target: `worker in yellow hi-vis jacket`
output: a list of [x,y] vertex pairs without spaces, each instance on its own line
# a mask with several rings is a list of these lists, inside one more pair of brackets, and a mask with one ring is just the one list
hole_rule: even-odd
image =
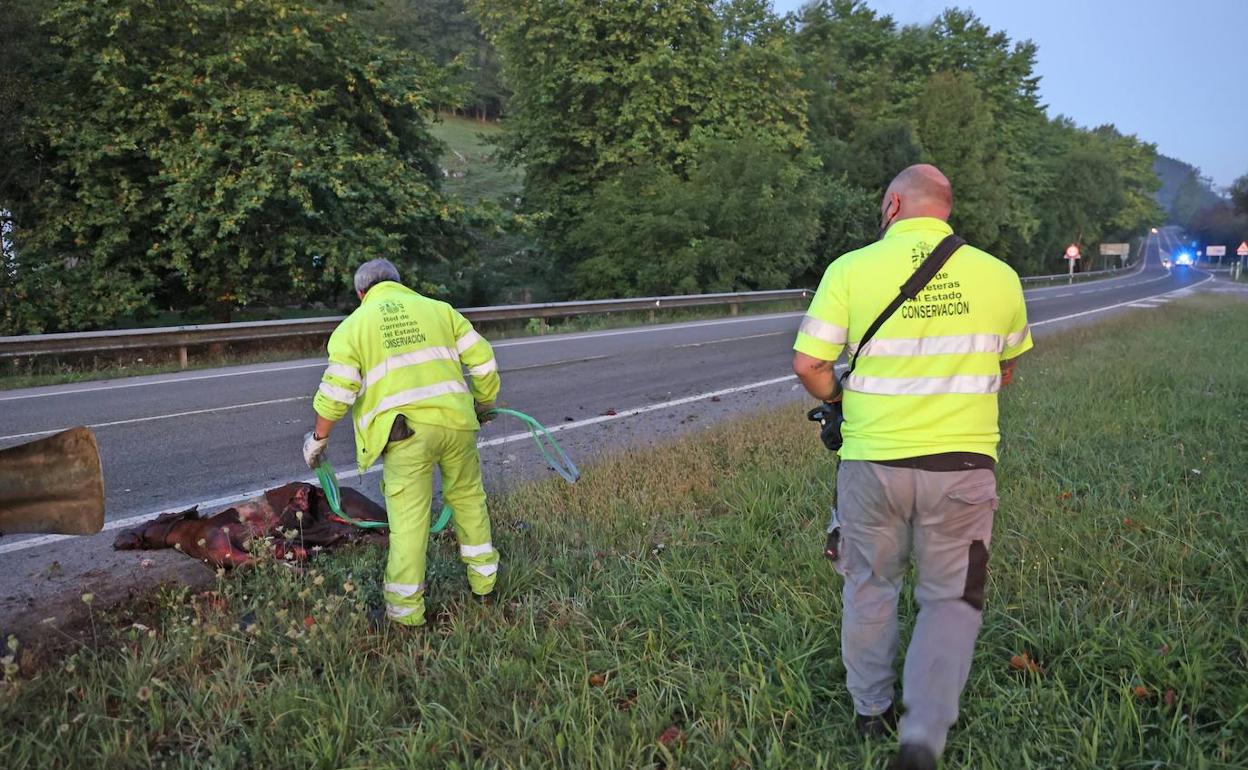
[[395,265],[380,258],[361,265],[353,280],[361,305],[336,328],[328,343],[329,362],[314,400],[316,427],[305,436],[303,455],[310,469],[321,462],[333,424],[351,411],[356,440],[357,460],[361,473],[383,455],[383,488],[389,521],[390,539],[384,589],[387,616],[403,625],[423,625],[426,559],[432,500],[432,475],[435,465],[441,470],[444,501],[454,509],[453,521],[471,589],[478,599],[489,602],[500,560],[493,546],[475,436],[485,412],[493,406],[501,385],[492,348],[460,313],[444,302],[430,299],[402,285]]

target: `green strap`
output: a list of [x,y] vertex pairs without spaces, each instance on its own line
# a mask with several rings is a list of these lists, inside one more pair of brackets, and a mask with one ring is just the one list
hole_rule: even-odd
[[[549,466],[571,484],[579,479],[581,473],[543,424],[526,414],[513,409],[496,408],[487,413],[507,415],[524,422],[529,428],[531,436]],[[324,456],[315,469],[315,474],[334,514],[348,523],[359,528],[373,529],[388,528],[388,522],[354,520],[341,508],[341,495],[334,469]],[[436,521],[430,527],[431,534],[441,532],[448,524],[453,516],[452,506],[444,505]]]

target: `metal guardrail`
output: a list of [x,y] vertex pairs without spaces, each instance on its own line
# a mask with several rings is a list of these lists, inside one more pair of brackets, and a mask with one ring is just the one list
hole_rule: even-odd
[[[29,335],[0,337],[0,359],[55,354],[74,354],[150,348],[178,347],[180,364],[186,367],[188,346],[218,343],[321,335],[328,336],[345,316],[319,318],[194,325],[158,328]],[[808,299],[814,292],[806,289],[781,290],[566,302],[524,304],[460,309],[471,322],[562,318],[576,316],[619,312],[646,311],[717,305],[727,305],[734,316],[740,305],[761,302]]]
[[[1078,273],[1073,273],[1073,281],[1091,280],[1095,278],[1106,277],[1127,273],[1139,268],[1138,260],[1124,267]],[[1050,275],[1021,277],[1020,281],[1025,284],[1035,282],[1069,280],[1072,276],[1068,272]]]

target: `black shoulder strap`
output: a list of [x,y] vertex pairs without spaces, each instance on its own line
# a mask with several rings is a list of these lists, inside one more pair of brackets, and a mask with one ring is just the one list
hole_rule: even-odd
[[938,244],[904,284],[900,287],[898,296],[883,310],[859,340],[855,353],[851,358],[848,369],[841,377],[842,382],[853,372],[856,362],[868,343],[888,319],[905,301],[914,299],[942,268],[955,251],[966,243],[963,239],[955,234],[949,234]]

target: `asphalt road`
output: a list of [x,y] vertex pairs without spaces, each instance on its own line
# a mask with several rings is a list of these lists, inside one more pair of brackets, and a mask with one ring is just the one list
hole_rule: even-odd
[[[0,392],[0,449],[77,425],[93,426],[100,444],[105,474],[107,519],[114,522],[203,502],[218,502],[309,475],[300,458],[301,438],[312,422],[311,399],[325,365],[319,359],[293,362]],[[666,434],[661,423],[714,419],[705,407],[734,395],[733,412],[764,391],[787,395],[794,388],[787,378],[799,312],[501,341],[495,344],[507,402],[561,431],[560,438],[589,453],[617,446],[634,435]],[[1128,306],[1203,281],[1208,274],[1189,268],[1163,269],[1160,258],[1179,247],[1174,231],[1166,228],[1146,241],[1147,258],[1141,270],[1118,278],[1027,291],[1029,318],[1036,330],[1093,316],[1103,308]],[[501,420],[484,428],[480,438],[503,453],[490,476],[501,477],[521,453],[531,454],[515,424]],[[347,483],[354,483],[353,440],[345,422],[331,441],[330,458]],[[0,541],[0,559],[21,541],[6,537]],[[711,391],[744,388],[711,402]],[[669,408],[655,406],[684,399],[695,400]],[[638,415],[620,416],[633,409],[647,410]]]

